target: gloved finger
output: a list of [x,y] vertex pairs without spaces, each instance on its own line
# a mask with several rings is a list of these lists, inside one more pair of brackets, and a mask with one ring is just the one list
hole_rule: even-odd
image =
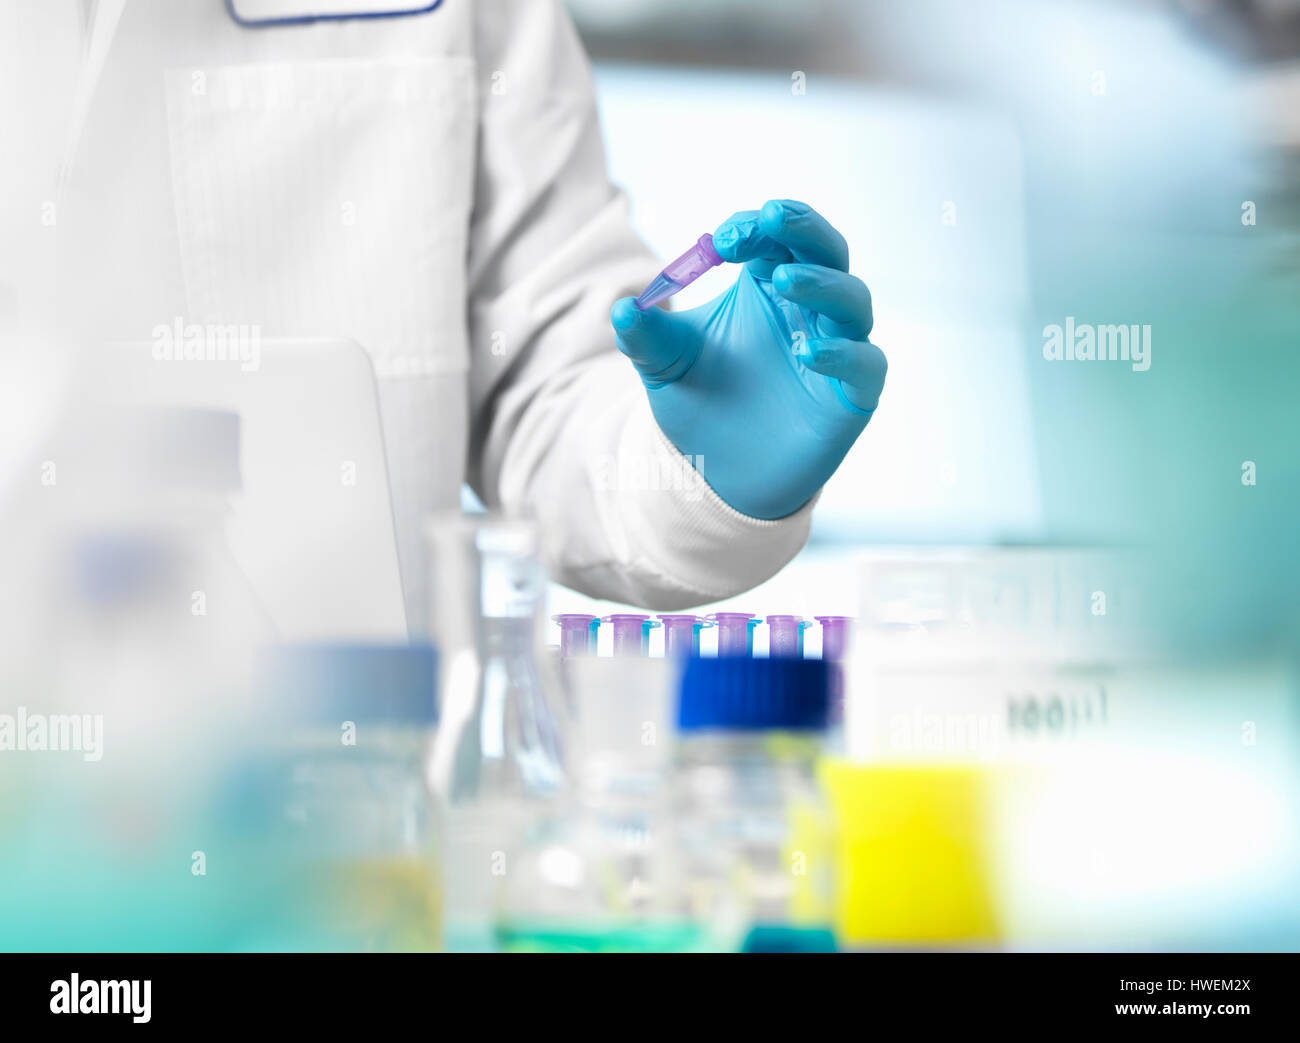
[[770,200],[763,205],[759,217],[759,229],[762,234],[788,248],[796,261],[820,265],[847,273],[849,265],[849,254],[846,239],[826,219],[806,203],[792,200]]
[[760,227],[760,212],[755,210],[737,212],[720,224],[713,234],[713,245],[718,254],[726,261],[732,263],[745,263],[753,274],[764,279],[770,278],[773,269],[779,264],[793,260],[793,256],[788,248],[765,234]]
[[624,297],[614,303],[610,316],[619,350],[628,357],[648,387],[655,387],[672,382],[688,370],[698,353],[689,329],[670,313],[658,307],[652,307],[643,311],[636,306],[634,297]]
[[887,371],[887,360],[880,348],[868,341],[843,338],[809,338],[795,345],[794,351],[807,368],[838,380],[842,386],[840,390],[852,407],[864,412],[875,409],[884,384]]
[[792,263],[778,266],[772,274],[772,286],[783,298],[817,313],[824,321],[819,322],[819,328],[829,336],[866,340],[872,330],[873,315],[870,291],[860,279],[847,273],[819,265]]

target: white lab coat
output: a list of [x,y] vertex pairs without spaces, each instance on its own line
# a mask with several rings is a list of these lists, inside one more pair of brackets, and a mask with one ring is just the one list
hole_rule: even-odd
[[[637,377],[614,346],[607,310],[616,297],[640,290],[659,266],[629,227],[625,199],[607,180],[588,64],[559,0],[446,0],[429,14],[256,29],[237,26],[220,0],[126,0],[72,147],[66,131],[88,63],[95,11],[89,0],[4,0],[0,39],[10,71],[0,108],[20,106],[39,92],[57,124],[7,128],[29,133],[16,151],[23,184],[6,206],[5,226],[30,231],[43,200],[58,198],[55,316],[88,339],[144,340],[160,321],[260,325],[263,337],[344,336],[363,344],[377,370],[408,619],[420,630],[430,591],[421,523],[434,510],[456,506],[465,479],[488,505],[538,518],[552,576],[589,594],[667,610],[726,597],[770,577],[803,546],[812,506],[778,522],[739,515],[688,470],[657,428]],[[48,234],[24,253],[22,235],[0,247],[0,306],[41,308],[32,270],[49,251]],[[257,0],[257,10],[288,15],[322,9],[314,0]],[[70,146],[74,163],[62,189],[54,183]],[[354,0],[356,10],[392,5]]]

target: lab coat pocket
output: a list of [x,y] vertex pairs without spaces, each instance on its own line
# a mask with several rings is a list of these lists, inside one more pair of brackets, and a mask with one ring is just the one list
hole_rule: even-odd
[[472,62],[467,58],[439,56],[260,64],[167,72],[166,90],[173,184],[190,322],[258,325],[263,336],[341,336],[354,338],[368,350],[381,377],[461,372],[468,366],[465,262],[473,180],[475,108]]

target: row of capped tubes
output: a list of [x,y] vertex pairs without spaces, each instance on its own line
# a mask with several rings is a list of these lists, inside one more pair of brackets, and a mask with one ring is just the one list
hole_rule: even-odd
[[[565,657],[595,655],[600,624],[610,625],[612,653],[616,656],[648,656],[650,630],[664,627],[664,656],[699,655],[701,630],[717,627],[717,655],[724,657],[752,657],[754,631],[762,621],[769,626],[769,658],[804,658],[804,633],[814,622],[798,615],[777,614],[761,619],[745,612],[718,612],[706,616],[684,613],[659,614],[656,620],[648,614],[618,613],[603,617],[579,613],[556,614],[552,618],[560,627],[560,654]],[[848,649],[852,616],[814,616],[822,626],[823,658],[838,661],[844,658]]]

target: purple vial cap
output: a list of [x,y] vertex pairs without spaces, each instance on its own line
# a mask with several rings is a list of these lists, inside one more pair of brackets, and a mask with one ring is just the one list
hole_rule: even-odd
[[708,260],[713,267],[722,264],[723,260],[714,247],[713,242],[713,236],[709,233],[705,233],[697,241],[703,255]]

